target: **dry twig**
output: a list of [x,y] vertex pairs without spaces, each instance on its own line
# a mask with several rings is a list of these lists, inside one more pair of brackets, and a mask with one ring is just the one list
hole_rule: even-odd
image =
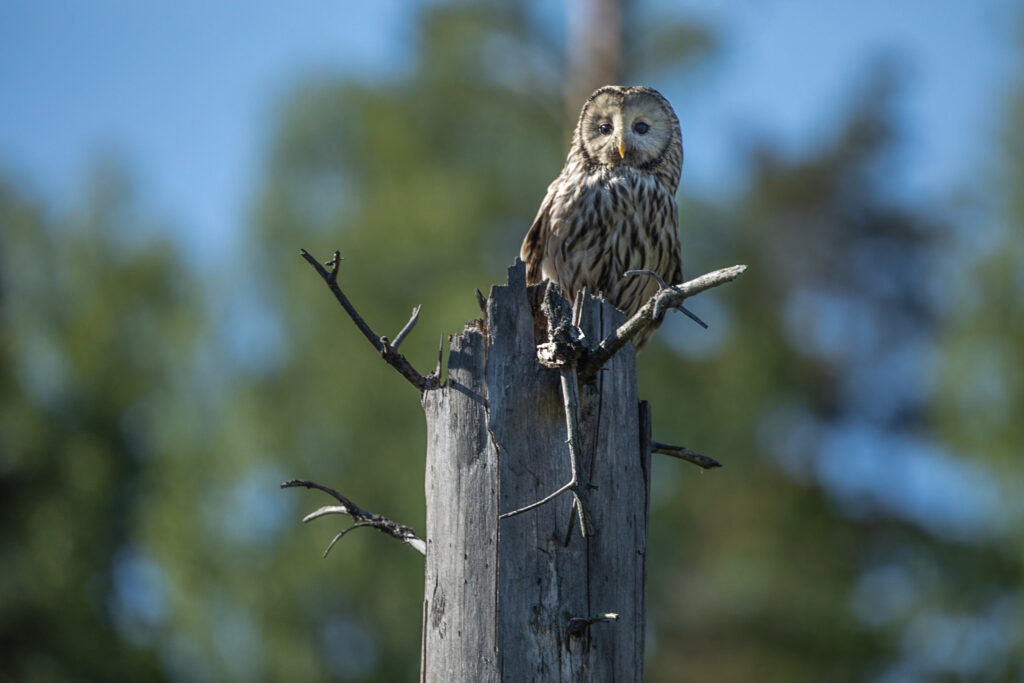
[[[386,362],[394,368],[421,392],[439,387],[439,378],[433,374],[425,376],[421,375],[402,354],[397,351],[398,346],[415,324],[418,318],[419,307],[415,308],[410,319],[399,333],[394,344],[385,337],[376,335],[341,290],[337,282],[338,272],[342,258],[336,250],[331,259],[323,265],[303,248],[300,255],[313,266],[357,327]],[[329,271],[325,266],[331,267]]]
[[[571,475],[570,480],[552,493],[537,501],[518,509],[499,515],[503,519],[518,515],[541,506],[567,492],[571,493],[573,498],[572,515],[578,518],[582,535],[587,538],[591,532],[584,502],[587,486],[580,477],[580,456],[579,449],[582,442],[579,423],[579,384],[575,363],[583,348],[583,338],[578,326],[580,312],[584,295],[581,291],[571,312],[567,310],[567,302],[558,294],[557,286],[549,283],[542,305],[548,324],[548,342],[538,346],[538,359],[546,366],[559,369],[565,416]],[[573,526],[571,522],[566,539],[567,546]]]
[[617,613],[608,612],[596,615],[588,618],[580,617],[571,617],[569,620],[569,635],[580,635],[585,629],[594,624],[602,622],[611,622],[618,621],[619,617]]
[[317,489],[327,493],[339,501],[340,505],[324,506],[305,516],[302,522],[307,522],[331,514],[340,514],[350,516],[353,520],[354,524],[338,533],[329,544],[323,554],[325,558],[335,544],[348,532],[360,527],[372,527],[407,544],[417,550],[420,554],[425,555],[426,547],[425,542],[417,536],[411,528],[393,521],[383,516],[363,510],[349,499],[333,489],[308,480],[290,480],[281,484],[281,488],[303,487],[309,489]]
[[723,466],[718,461],[712,458],[701,454],[682,446],[677,446],[655,441],[651,443],[651,452],[668,455],[690,462],[704,469],[710,469]]
[[579,363],[579,373],[581,381],[589,381],[611,357],[627,343],[657,323],[657,316],[667,308],[679,307],[685,299],[704,291],[732,281],[746,270],[746,265],[737,265],[708,273],[687,282],[661,289],[634,315],[581,359]]
[[391,344],[392,350],[397,350],[400,344],[411,331],[418,321],[418,319],[422,305],[417,305],[413,310],[409,320],[396,336],[394,340]]

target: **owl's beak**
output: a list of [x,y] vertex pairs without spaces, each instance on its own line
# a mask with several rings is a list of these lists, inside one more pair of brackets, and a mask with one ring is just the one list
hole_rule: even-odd
[[620,155],[620,158],[624,158],[626,152],[626,148],[624,140],[620,139],[618,146],[618,151]]

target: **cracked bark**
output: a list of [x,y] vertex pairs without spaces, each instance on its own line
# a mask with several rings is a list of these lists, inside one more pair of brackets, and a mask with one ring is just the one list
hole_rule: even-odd
[[[545,320],[537,318],[542,288],[527,288],[520,263],[509,270],[509,285],[492,288],[484,321],[473,322],[451,340],[448,382],[422,395],[428,428],[426,493],[428,509],[422,671],[423,681],[642,681],[644,625],[644,583],[650,447],[649,420],[637,397],[634,353],[631,347],[616,354],[592,382],[580,385],[581,468],[588,486],[585,504],[595,533],[586,538],[575,532],[565,544],[573,497],[567,496],[501,521],[498,514],[524,507],[550,493],[553,486],[570,478],[565,416],[558,372],[537,363],[536,345],[545,338]],[[611,335],[625,319],[612,306],[590,298],[585,302],[581,326],[587,338],[596,341]],[[616,620],[593,617],[615,613]]]

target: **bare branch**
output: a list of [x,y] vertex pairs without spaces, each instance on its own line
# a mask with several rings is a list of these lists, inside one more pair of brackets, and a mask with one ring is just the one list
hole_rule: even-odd
[[570,635],[578,635],[583,632],[586,628],[596,623],[603,622],[611,622],[618,621],[619,617],[617,613],[608,612],[608,613],[599,614],[589,618],[579,617],[571,617],[569,620],[569,631]]
[[[434,370],[431,376],[439,383],[442,375],[443,355],[444,357],[445,339],[443,333],[439,338],[439,347],[436,365]],[[451,342],[451,336],[449,336],[449,345]]]
[[341,531],[333,538],[324,551],[321,557],[325,559],[336,543],[345,535],[349,532],[359,527],[372,526],[369,522],[358,522]]
[[479,288],[476,288],[475,291],[476,299],[479,307],[483,315],[486,316],[487,314],[487,300],[481,292]]
[[[639,269],[635,270],[626,270],[624,276],[647,275],[655,278],[664,290],[673,286],[668,285],[660,275],[654,271],[645,269]],[[695,314],[680,303],[674,307],[683,313],[702,327],[708,330],[708,325]],[[661,322],[664,311],[656,305],[655,309],[652,314],[652,320]]]
[[[362,333],[380,353],[381,345],[379,338],[365,322],[337,285],[337,276],[342,258],[339,251],[334,252],[332,258],[323,265],[306,250],[302,249],[300,253],[305,260],[316,269],[319,275],[328,285],[340,304],[345,310]],[[329,266],[331,270],[327,270],[324,265]]]
[[322,507],[304,517],[303,523],[331,514],[343,514],[353,518],[354,524],[336,535],[323,554],[325,558],[338,540],[354,528],[365,526],[372,527],[407,544],[417,550],[420,554],[425,555],[426,547],[425,542],[417,536],[411,528],[393,521],[383,516],[362,509],[349,499],[334,489],[308,480],[290,480],[281,484],[281,488],[301,487],[323,491],[338,500],[340,505]]
[[612,334],[603,340],[580,361],[580,377],[584,381],[591,379],[610,358],[627,343],[657,323],[656,313],[668,308],[679,307],[685,299],[707,290],[732,281],[746,270],[746,265],[737,265],[708,273],[684,283],[661,289],[643,307]]
[[[387,363],[393,367],[421,392],[438,387],[438,378],[433,376],[422,376],[404,356],[397,351],[397,345],[415,322],[416,314],[420,308],[415,309],[413,317],[396,339],[396,343],[389,342],[387,338],[376,335],[348,299],[337,284],[338,270],[342,259],[339,252],[335,251],[331,259],[323,265],[303,248],[300,253],[307,262],[313,266],[361,332]],[[326,270],[325,265],[331,268]]]
[[351,509],[348,507],[343,505],[341,506],[324,506],[305,516],[302,520],[305,523],[324,516],[335,514],[349,515]]
[[579,423],[579,387],[576,367],[561,370],[560,376],[564,407],[566,419],[567,437],[572,478],[574,503],[579,520],[581,531],[584,538],[590,535],[591,530],[586,513],[581,494],[580,461],[581,457],[579,451],[582,439]]
[[654,453],[664,454],[690,462],[704,469],[709,469],[722,467],[721,463],[712,458],[698,453],[682,446],[677,446],[654,441],[651,445],[651,452]]
[[575,482],[571,480],[543,498],[527,505],[512,511],[499,515],[499,519],[503,519],[512,517],[521,514],[539,507],[553,500],[567,491],[571,490],[574,486]]
[[[547,320],[548,341],[537,346],[537,358],[544,366],[559,369],[563,400],[571,473],[571,480],[537,502],[498,516],[501,519],[511,517],[539,507],[570,491],[573,497],[572,515],[578,518],[582,534],[585,538],[592,533],[583,500],[585,485],[580,478],[580,458],[579,449],[582,442],[579,423],[579,383],[576,367],[577,360],[585,348],[582,333],[578,326],[585,294],[585,289],[577,294],[575,306],[571,306],[561,294],[561,287],[549,281],[540,306]],[[571,518],[565,544],[568,545],[573,527]]]
[[392,350],[397,350],[400,344],[411,331],[418,321],[419,316],[422,305],[417,305],[412,311],[411,317],[405,325],[396,336],[394,340],[391,344]]
[[[571,492],[573,497],[572,513],[578,517],[582,535],[586,539],[592,532],[583,501],[582,490],[587,487],[581,483],[579,445],[582,444],[579,423],[578,391],[579,387],[576,369],[571,365],[560,370],[561,384],[565,414],[571,473],[571,480],[542,499],[518,509],[499,515],[499,519],[509,518],[536,508],[549,502],[567,492]],[[571,524],[565,542],[567,546],[571,536],[572,526]]]

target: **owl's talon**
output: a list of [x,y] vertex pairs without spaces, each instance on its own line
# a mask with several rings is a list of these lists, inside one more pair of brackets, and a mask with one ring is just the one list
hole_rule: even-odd
[[664,279],[655,271],[647,269],[636,269],[625,271],[624,276],[630,276],[644,274],[655,278],[663,289],[670,289],[672,287],[666,283]]

